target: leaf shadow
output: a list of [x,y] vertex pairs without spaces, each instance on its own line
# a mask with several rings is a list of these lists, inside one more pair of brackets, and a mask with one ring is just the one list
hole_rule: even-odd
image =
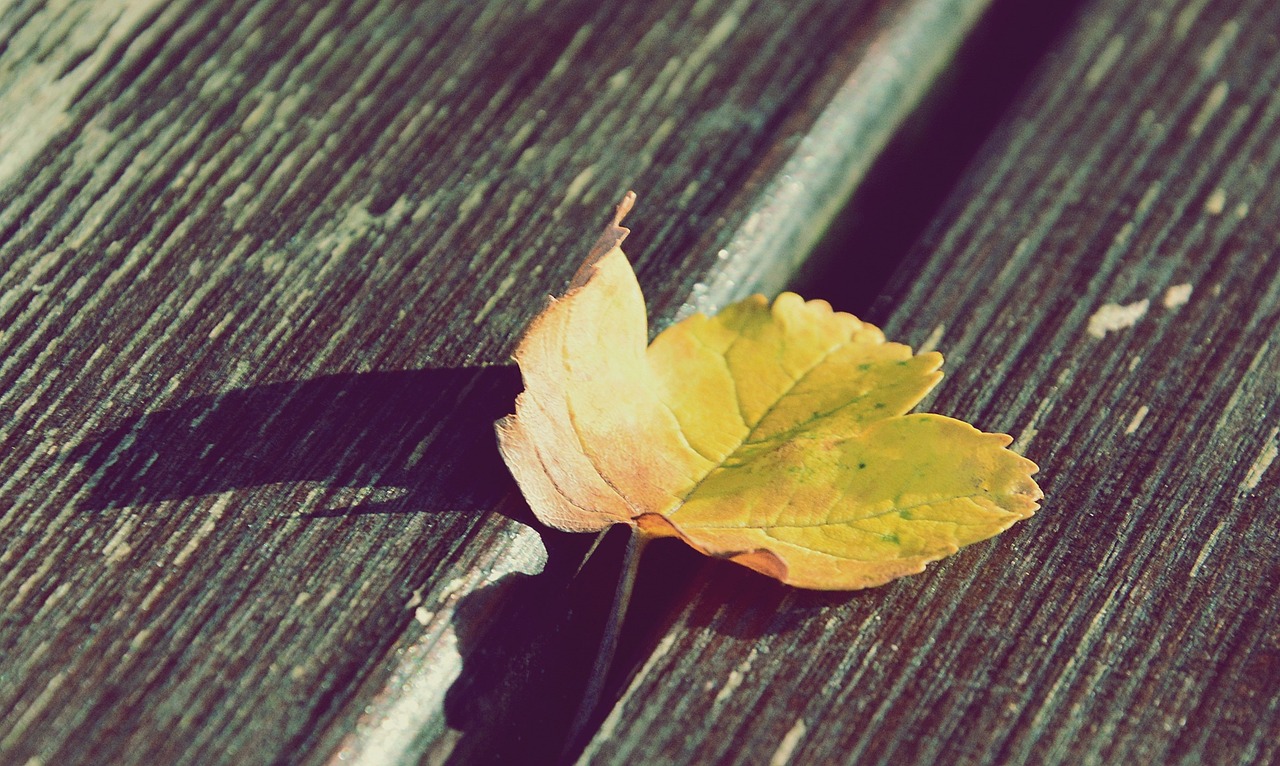
[[445,695],[444,710],[448,727],[462,733],[446,760],[447,764],[554,763],[560,758],[590,670],[596,656],[621,562],[626,530],[616,527],[583,564],[593,536],[542,530],[549,553],[546,569],[536,575],[512,574],[467,595],[460,601],[452,622],[463,669]]
[[[580,570],[576,570],[592,540],[589,536],[542,531],[549,553],[546,570],[535,576],[512,574],[463,598],[452,621],[463,669],[444,697],[448,727],[462,733],[446,760],[448,764],[545,763],[572,762],[577,752],[564,750],[570,726],[597,652],[620,570],[628,529],[616,526]],[[596,731],[635,673],[652,654],[658,641],[679,621],[689,619],[684,630],[708,629],[721,636],[753,641],[802,628],[830,610],[848,607],[851,593],[801,591],[729,562],[711,560],[676,540],[658,540],[647,547],[600,705],[588,722],[587,732]]]
[[[400,494],[357,493],[351,505],[314,512],[316,516],[433,512],[497,512],[538,528],[550,553],[546,569],[536,576],[511,574],[462,598],[453,620],[463,670],[444,695],[445,722],[461,735],[448,758],[449,763],[554,762],[561,752],[608,615],[627,531],[619,527],[579,569],[593,538],[553,531],[537,523],[524,502],[502,502],[516,490],[497,450],[491,424],[509,411],[521,384],[515,367],[391,371],[340,375],[239,389],[190,399],[173,407],[121,419],[72,448],[72,455],[88,478],[78,509],[89,513],[283,482],[314,482],[338,490],[396,489]],[[710,560],[676,541],[663,541],[647,551],[596,725],[690,598],[695,598],[692,625],[749,639],[797,628],[831,605],[845,603],[850,595],[802,593],[738,566]]]
[[[492,423],[510,410],[521,383],[515,367],[404,370],[335,375],[240,389],[187,400],[174,407],[127,418],[83,440],[70,454],[89,478],[78,509],[92,512],[285,482],[315,482],[336,491],[336,506],[310,514],[316,516],[450,511],[477,512],[492,509],[514,486],[496,448]],[[502,504],[505,508],[522,513],[522,507]]]
[[727,561],[709,560],[688,589],[687,625],[691,629],[709,630],[722,637],[749,642],[785,635],[810,626],[833,611],[854,608],[859,600],[875,598],[874,591],[822,591],[797,588]]

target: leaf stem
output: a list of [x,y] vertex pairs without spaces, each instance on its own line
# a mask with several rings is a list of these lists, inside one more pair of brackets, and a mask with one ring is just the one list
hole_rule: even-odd
[[629,603],[641,556],[646,545],[652,538],[633,526],[629,536],[612,604],[602,636],[600,647],[579,707],[565,743],[559,762],[566,762],[577,753],[579,742],[599,704],[609,670],[616,652],[618,641]]

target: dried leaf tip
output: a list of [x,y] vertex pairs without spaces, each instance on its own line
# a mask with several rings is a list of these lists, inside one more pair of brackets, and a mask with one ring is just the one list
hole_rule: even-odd
[[620,227],[621,221],[631,210],[636,200],[636,193],[632,190],[628,190],[622,199],[616,207],[614,217],[611,225]]
[[614,216],[599,237],[586,258],[575,274],[570,284],[570,290],[580,287],[585,284],[593,273],[597,262],[614,249],[620,246],[630,232],[628,228],[621,226],[622,219],[630,212],[636,200],[635,191],[628,191],[615,208]]

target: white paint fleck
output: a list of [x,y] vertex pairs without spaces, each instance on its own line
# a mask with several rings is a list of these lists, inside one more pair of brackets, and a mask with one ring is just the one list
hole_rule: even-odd
[[1206,96],[1199,110],[1188,127],[1188,132],[1194,137],[1200,134],[1213,116],[1226,100],[1229,90],[1228,84],[1224,81],[1217,82]]
[[617,90],[622,88],[629,83],[631,76],[631,72],[630,68],[624,68],[609,77],[606,82],[606,86],[611,90]]
[[735,668],[730,673],[726,681],[717,694],[713,702],[714,704],[718,704],[722,703],[730,697],[742,683],[745,677],[744,673]]
[[1121,581],[1115,584],[1102,604],[1091,620],[1082,638],[1081,645],[1088,645],[1094,643],[1099,632],[1105,629],[1114,606],[1116,598],[1125,582]]
[[117,563],[125,558],[133,551],[127,541],[127,538],[134,528],[135,518],[127,518],[118,528],[102,549],[101,553],[110,563]]
[[251,135],[256,133],[272,110],[276,94],[268,93],[263,95],[258,104],[254,106],[241,122],[240,132]]
[[[36,569],[19,585],[15,594],[6,605],[5,611],[14,612],[26,599],[28,595],[37,583],[42,583],[55,564],[60,562],[59,558],[56,554],[46,557]],[[16,574],[16,569],[10,573]]]
[[[600,726],[597,733],[593,738],[593,742],[606,741],[612,737],[623,715],[624,708],[630,694],[671,650],[674,645],[676,635],[673,631],[663,637],[650,655],[622,698],[614,707]],[[587,761],[591,751],[589,745],[587,750],[579,762]]]
[[1244,219],[1248,215],[1250,208],[1248,204],[1242,202],[1237,205],[1235,212],[1237,219]]
[[738,28],[743,2],[738,2],[736,6],[718,20],[705,37],[684,61],[678,72],[675,73],[664,94],[664,99],[671,100],[680,96],[693,75],[700,70],[712,53],[721,48],[729,37]]
[[1088,334],[1097,338],[1102,338],[1109,332],[1116,331],[1133,326],[1139,319],[1145,315],[1149,307],[1149,300],[1144,299],[1124,305],[1110,303],[1104,304],[1090,317],[1087,330]]
[[179,568],[191,557],[203,542],[215,529],[217,521],[221,519],[232,497],[232,494],[225,494],[217,499],[209,508],[209,515],[174,559],[171,565],[175,568]]
[[[317,498],[323,495],[324,503],[327,509],[352,508],[367,504],[379,504],[391,502],[406,497],[409,493],[409,488],[397,486],[339,487],[330,489],[321,484],[313,498]],[[297,517],[305,516],[310,510],[306,508],[301,508],[293,515]]]
[[353,244],[364,238],[379,220],[369,213],[364,202],[358,202],[345,210],[341,218],[326,232],[317,238],[315,247],[320,252],[327,252],[340,259]]
[[1113,238],[1113,244],[1119,248],[1127,244],[1131,237],[1135,228],[1133,221],[1128,221],[1122,225]]
[[340,594],[341,590],[339,586],[333,584],[325,593],[317,604],[316,611],[320,611],[328,607],[336,598]]
[[1194,579],[1197,575],[1201,567],[1211,552],[1221,531],[1225,525],[1225,521],[1220,521],[1215,527],[1209,536],[1205,544],[1200,551],[1194,563],[1189,575],[1190,579]]
[[1133,434],[1138,429],[1149,412],[1149,407],[1146,405],[1141,405],[1136,411],[1129,423],[1125,429],[1125,434]]
[[769,762],[769,766],[783,766],[789,762],[796,749],[807,732],[807,726],[804,720],[800,717],[785,735],[772,755]]
[[646,168],[651,165],[657,151],[669,137],[676,128],[676,121],[672,118],[668,117],[655,128],[651,132],[644,146],[634,157],[638,167]]
[[497,305],[501,299],[517,282],[517,274],[509,274],[504,278],[494,290],[480,309],[472,319],[473,325],[479,325],[485,318]]
[[436,600],[442,602],[447,600],[463,590],[467,586],[468,578],[462,576],[458,576],[450,579],[440,590]]
[[1166,309],[1176,309],[1188,303],[1194,287],[1189,283],[1180,284],[1171,286],[1166,291],[1163,298],[1163,304]]
[[143,628],[130,640],[130,650],[137,650],[143,648],[155,630],[151,628]]
[[[420,201],[410,216],[410,220],[414,222],[420,222],[426,220],[435,210],[438,200],[438,194],[431,194]],[[533,147],[525,150],[518,162],[524,161],[526,155],[533,153]]]
[[268,274],[277,274],[285,270],[288,264],[288,258],[284,253],[276,252],[269,252],[261,259],[261,268]]
[[1216,187],[1206,200],[1204,207],[1205,211],[1210,215],[1215,216],[1219,215],[1224,211],[1226,202],[1226,194],[1224,189]]
[[1152,207],[1162,191],[1164,185],[1159,181],[1154,181],[1148,188],[1136,207],[1134,213],[1135,218],[1145,217]]
[[590,38],[594,30],[591,24],[587,23],[581,25],[545,77],[549,81],[555,80],[573,67],[574,59],[581,50],[583,46]]
[[61,670],[52,676],[45,687],[16,719],[12,721],[10,730],[0,742],[0,749],[7,750],[13,746],[31,723],[43,712],[53,698],[55,693],[65,681],[68,674],[68,670]]
[[1174,29],[1174,33],[1177,38],[1183,38],[1194,27],[1198,18],[1204,7],[1208,4],[1209,0],[1193,0],[1184,7],[1178,14],[1175,20]]
[[1280,454],[1280,444],[1277,440],[1277,436],[1280,432],[1280,427],[1272,429],[1268,436],[1264,441],[1264,447],[1252,464],[1240,486],[1241,493],[1246,493],[1252,491],[1258,486],[1266,472]]
[[1028,446],[1038,433],[1038,427],[1045,413],[1053,402],[1056,396],[1056,389],[1066,383],[1070,376],[1071,368],[1067,367],[1060,373],[1055,386],[1055,392],[1041,400],[1028,422],[1021,431],[1010,449],[1017,454],[1025,454]]
[[37,623],[43,614],[55,607],[70,591],[73,584],[69,581],[64,581],[47,597],[37,613],[33,616],[32,623]]
[[517,126],[515,131],[507,142],[507,148],[513,150],[522,147],[527,141],[537,124],[532,120],[526,120]]
[[748,656],[731,672],[714,699],[713,704],[720,705],[731,697],[741,685],[757,656],[757,651],[753,648]]
[[458,206],[457,213],[460,218],[468,215],[474,210],[480,208],[486,199],[488,194],[488,183],[483,181],[475,184],[466,198]]
[[1207,74],[1211,74],[1218,69],[1227,52],[1236,39],[1240,30],[1239,22],[1233,19],[1224,23],[1218,34],[1204,50],[1200,58],[1200,69]]
[[227,312],[221,320],[210,331],[207,337],[211,340],[218,338],[221,335],[234,319],[234,312]]
[[1126,41],[1122,35],[1115,35],[1108,40],[1106,45],[1096,58],[1084,76],[1085,90],[1091,90],[1101,81],[1112,68],[1125,48]]
[[414,609],[414,617],[415,621],[424,626],[428,626],[435,617],[436,613],[421,606],[419,606]]
[[574,203],[578,199],[594,177],[597,168],[593,164],[588,166],[581,171],[571,180],[566,189],[565,195],[561,203],[561,207]]
[[936,350],[943,336],[945,329],[945,325],[940,323],[931,332],[916,351],[917,354],[923,354]]

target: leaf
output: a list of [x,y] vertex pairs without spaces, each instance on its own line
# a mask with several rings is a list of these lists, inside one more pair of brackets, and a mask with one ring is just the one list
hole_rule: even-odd
[[1036,464],[1009,451],[1010,436],[983,433],[965,422],[934,414],[907,414],[941,378],[941,354],[915,354],[905,345],[887,342],[879,329],[822,302],[783,292],[772,304],[755,295],[712,316],[694,315],[672,326],[647,343],[646,306],[630,264],[618,246],[629,231],[619,225],[635,197],[628,195],[564,297],[554,298],[532,322],[515,353],[525,384],[513,414],[496,423],[501,452],[535,514],[546,524],[567,531],[598,531],[616,523],[630,524],[644,537],[677,537],[706,554],[726,558],[796,586],[832,590],[868,588],[914,572],[968,544],[986,539],[1034,513],[1043,494],[1032,479]]

